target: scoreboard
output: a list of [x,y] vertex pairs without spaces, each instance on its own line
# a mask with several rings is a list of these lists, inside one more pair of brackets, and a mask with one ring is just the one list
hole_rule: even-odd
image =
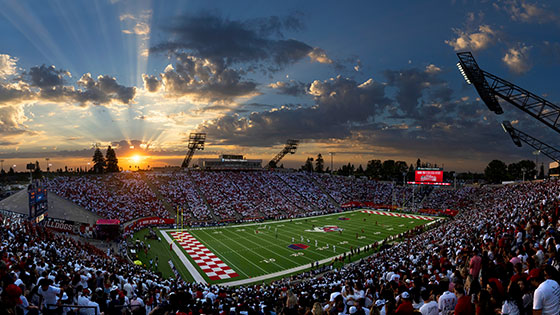
[[28,186],[29,212],[29,219],[35,221],[35,223],[39,223],[44,219],[47,214],[48,208],[48,196],[47,191],[39,181],[33,183]]
[[415,181],[407,183],[411,184],[422,185],[438,185],[447,186],[451,184],[443,182],[443,170],[439,169],[417,169],[415,172]]

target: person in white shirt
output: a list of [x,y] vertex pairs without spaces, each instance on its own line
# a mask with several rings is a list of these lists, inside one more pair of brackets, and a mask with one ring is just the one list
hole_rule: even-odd
[[41,298],[42,305],[44,309],[52,310],[57,309],[57,297],[62,297],[63,290],[59,288],[52,286],[52,281],[49,279],[42,279],[40,282],[40,287],[38,290],[38,294]]
[[100,311],[99,304],[90,300],[91,295],[91,291],[88,289],[83,289],[83,294],[78,297],[78,305],[81,306],[87,306],[87,308],[80,308],[78,314],[83,315],[89,315],[100,314]]
[[425,290],[421,292],[421,296],[424,301],[424,303],[420,308],[419,310],[422,315],[439,315],[438,303],[434,301],[433,296],[433,294],[427,290]]
[[557,272],[551,265],[546,265],[544,272],[546,280],[539,284],[540,277],[531,278],[531,282],[534,286],[539,285],[534,294],[533,303],[533,314],[538,315],[558,315],[560,308],[560,285],[556,281],[552,279]]
[[[451,314],[454,310],[457,303],[457,298],[455,294],[447,290],[439,297],[438,304],[439,310],[441,315],[447,315]],[[447,280],[442,280],[441,283],[442,287],[447,288],[449,287],[449,281]]]

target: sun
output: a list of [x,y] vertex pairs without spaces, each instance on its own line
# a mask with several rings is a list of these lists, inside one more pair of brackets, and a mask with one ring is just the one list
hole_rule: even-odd
[[142,156],[138,155],[134,155],[129,158],[135,163],[139,163],[142,159]]

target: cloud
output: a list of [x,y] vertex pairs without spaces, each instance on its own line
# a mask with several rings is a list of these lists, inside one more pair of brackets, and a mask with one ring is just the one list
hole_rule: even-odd
[[15,74],[16,74],[17,70],[16,66],[18,59],[9,55],[5,54],[0,54],[0,79],[4,79]]
[[0,105],[15,104],[35,98],[35,92],[31,91],[29,86],[27,83],[20,81],[16,83],[8,83],[0,81]]
[[152,10],[145,10],[138,14],[126,13],[119,16],[120,21],[127,26],[121,30],[126,34],[134,34],[139,36],[143,39],[148,39],[151,32],[150,22],[152,15]]
[[389,104],[390,100],[386,98],[383,84],[369,80],[361,84],[353,80],[339,77],[323,81],[316,80],[310,85],[309,92],[314,98],[315,105],[311,107],[298,106],[294,107],[285,106],[262,112],[254,112],[245,117],[238,114],[224,115],[215,119],[208,120],[199,125],[197,129],[210,135],[218,142],[222,144],[235,144],[253,146],[268,146],[283,142],[286,138],[315,139],[344,138],[349,136],[352,128],[357,124],[364,123],[375,118],[376,114]]
[[278,81],[274,83],[269,84],[268,87],[275,89],[277,94],[282,94],[294,96],[298,96],[305,95],[307,92],[309,85],[299,81],[291,80],[287,82]]
[[522,74],[527,72],[531,69],[532,65],[530,59],[529,52],[532,48],[531,46],[527,46],[523,44],[518,47],[509,48],[502,60],[511,71],[518,74]]
[[497,9],[506,11],[510,16],[513,21],[528,23],[534,23],[543,24],[551,22],[557,22],[559,18],[552,10],[545,5],[541,5],[536,3],[528,3],[523,0],[514,0],[512,1],[505,1],[502,7],[496,3],[494,5]]
[[431,99],[440,102],[448,102],[451,94],[452,90],[446,86],[445,82],[438,77],[439,72],[437,67],[433,65],[429,65],[423,70],[415,68],[402,70],[388,70],[384,71],[384,75],[387,79],[388,85],[396,88],[395,100],[397,105],[388,110],[394,118],[417,118],[425,104],[420,101],[424,95],[424,91],[429,90],[431,94]]
[[79,90],[77,99],[82,103],[91,102],[95,104],[107,104],[114,100],[118,101],[124,104],[128,104],[133,100],[136,93],[136,87],[128,87],[118,84],[115,78],[107,75],[101,75],[97,77],[97,81],[93,79],[90,73],[85,73],[77,82],[78,85],[82,86],[86,89],[80,92]]
[[0,106],[0,135],[5,136],[21,134],[27,132],[27,128],[24,124],[28,119],[25,115],[23,107],[19,106]]
[[168,66],[161,75],[164,88],[168,95],[175,97],[189,96],[196,101],[227,101],[237,97],[243,97],[257,94],[256,88],[257,84],[251,81],[243,79],[239,71],[230,68],[226,68],[223,63],[196,57],[185,54],[177,54],[177,62],[174,66]]
[[132,30],[127,30],[129,29],[122,30],[123,33],[128,34],[144,35],[148,35],[150,32],[150,26],[146,23],[142,22],[138,22],[133,28]]
[[464,31],[460,29],[453,29],[457,36],[457,38],[450,40],[445,40],[445,43],[452,47],[456,51],[468,50],[475,51],[486,49],[488,47],[496,41],[497,32],[488,25],[480,25],[477,30],[478,31],[470,32]]
[[308,53],[308,55],[313,62],[316,62],[326,64],[331,64],[334,62],[327,55],[325,51],[322,49],[317,47]]
[[291,30],[301,28],[301,23],[298,17],[294,16],[283,18],[274,16],[267,18],[254,19],[245,21],[230,20],[213,14],[206,13],[193,16],[186,16],[175,20],[171,25],[163,29],[173,36],[174,40],[160,43],[150,49],[156,52],[169,52],[186,51],[191,55],[202,58],[214,60],[222,60],[226,66],[237,63],[269,62],[273,65],[264,69],[274,70],[297,61],[309,54],[314,49],[305,43],[292,39],[282,39],[285,30]]
[[157,77],[152,75],[143,74],[142,77],[144,83],[144,87],[147,91],[152,92],[158,92],[160,89],[162,85],[161,81],[159,81]]
[[435,74],[441,72],[441,68],[438,67],[433,64],[429,64],[431,65],[426,66],[425,72],[431,74]]
[[42,88],[51,88],[57,86],[62,86],[64,83],[64,76],[71,77],[70,73],[65,70],[57,70],[54,65],[48,66],[43,65],[39,67],[34,67],[30,68],[28,75],[31,86]]

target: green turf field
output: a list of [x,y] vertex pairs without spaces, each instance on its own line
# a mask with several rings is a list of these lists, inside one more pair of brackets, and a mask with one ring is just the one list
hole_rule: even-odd
[[[392,235],[396,235],[418,226],[433,222],[424,220],[363,213],[359,211],[355,211],[317,217],[289,220],[211,228],[191,229],[185,230],[200,242],[239,275],[233,278],[220,280],[210,280],[186,250],[180,249],[208,283],[221,283],[251,278],[289,270],[296,267],[309,268],[312,262],[320,261],[329,262],[335,257],[354,249],[378,242]],[[170,251],[164,237],[162,242],[152,246],[152,253],[139,259],[149,259],[150,255],[160,255],[160,261],[166,261],[171,257],[185,279],[191,280],[192,278],[181,264],[179,257]],[[289,248],[290,244],[302,244],[309,247],[305,249],[296,250]],[[166,275],[171,274],[168,266],[160,262],[160,270]],[[159,232],[168,234],[169,239],[173,239],[173,229]],[[324,232],[324,228],[330,226],[342,229],[331,228],[331,232]],[[354,259],[370,254],[361,252],[361,256],[355,255]],[[301,272],[293,270],[292,273]]]

